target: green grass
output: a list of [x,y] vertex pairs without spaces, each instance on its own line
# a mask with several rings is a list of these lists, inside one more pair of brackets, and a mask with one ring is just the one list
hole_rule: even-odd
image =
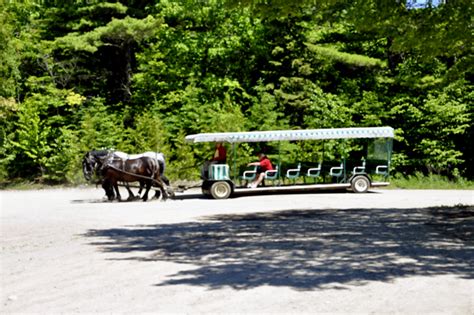
[[0,190],[36,190],[56,188],[73,187],[79,185],[52,184],[42,183],[35,181],[31,181],[23,179],[14,179],[16,180],[6,181],[0,182]]
[[390,184],[389,188],[410,189],[441,189],[445,190],[450,189],[465,190],[465,189],[469,190],[474,189],[474,181],[467,180],[460,177],[453,180],[448,179],[447,177],[433,174],[428,175],[424,175],[420,173],[415,173],[417,174],[405,176],[401,174],[396,174],[389,179]]

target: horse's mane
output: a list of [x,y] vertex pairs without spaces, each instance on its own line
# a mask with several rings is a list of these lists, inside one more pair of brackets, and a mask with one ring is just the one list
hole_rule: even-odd
[[107,149],[101,149],[99,150],[95,150],[89,151],[89,155],[90,154],[96,157],[104,157],[108,155],[111,151],[112,150]]

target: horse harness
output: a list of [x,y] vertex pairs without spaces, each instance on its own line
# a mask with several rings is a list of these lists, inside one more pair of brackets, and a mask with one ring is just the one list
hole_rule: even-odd
[[[104,159],[104,163],[102,163],[101,170],[102,171],[106,169],[106,168],[110,168],[121,173],[139,178],[145,179],[146,180],[150,180],[159,185],[163,184],[152,177],[157,173],[153,173],[151,177],[144,176],[129,172],[125,170],[125,160],[115,155],[113,151],[111,151]],[[121,161],[122,163],[122,169],[119,169],[111,164],[115,161]]]

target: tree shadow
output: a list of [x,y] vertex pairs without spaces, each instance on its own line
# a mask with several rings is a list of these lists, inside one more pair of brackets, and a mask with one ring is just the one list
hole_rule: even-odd
[[156,286],[182,284],[220,288],[225,286],[241,289],[251,288],[265,285],[290,287],[300,290],[320,288],[342,288],[346,285],[362,285],[370,281],[392,281],[400,277],[442,275],[449,274],[468,279],[474,279],[474,206],[459,206],[453,207],[410,209],[296,210],[236,215],[219,215],[204,217],[201,221],[172,224],[135,226],[121,228],[89,231],[85,236],[95,238],[91,244],[100,247],[102,251],[116,253],[118,259],[146,261],[166,261],[196,265],[195,269],[178,272]]

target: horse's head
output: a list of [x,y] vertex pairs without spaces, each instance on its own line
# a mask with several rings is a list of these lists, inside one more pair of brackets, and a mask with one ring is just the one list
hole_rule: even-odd
[[98,151],[90,151],[85,154],[82,164],[83,168],[83,173],[86,180],[90,181],[95,174],[101,169],[105,161],[108,159],[110,152],[106,150],[102,150]]
[[82,163],[82,165],[84,177],[87,181],[90,181],[92,178],[96,164],[95,158],[92,153],[93,152],[87,152],[84,157]]

